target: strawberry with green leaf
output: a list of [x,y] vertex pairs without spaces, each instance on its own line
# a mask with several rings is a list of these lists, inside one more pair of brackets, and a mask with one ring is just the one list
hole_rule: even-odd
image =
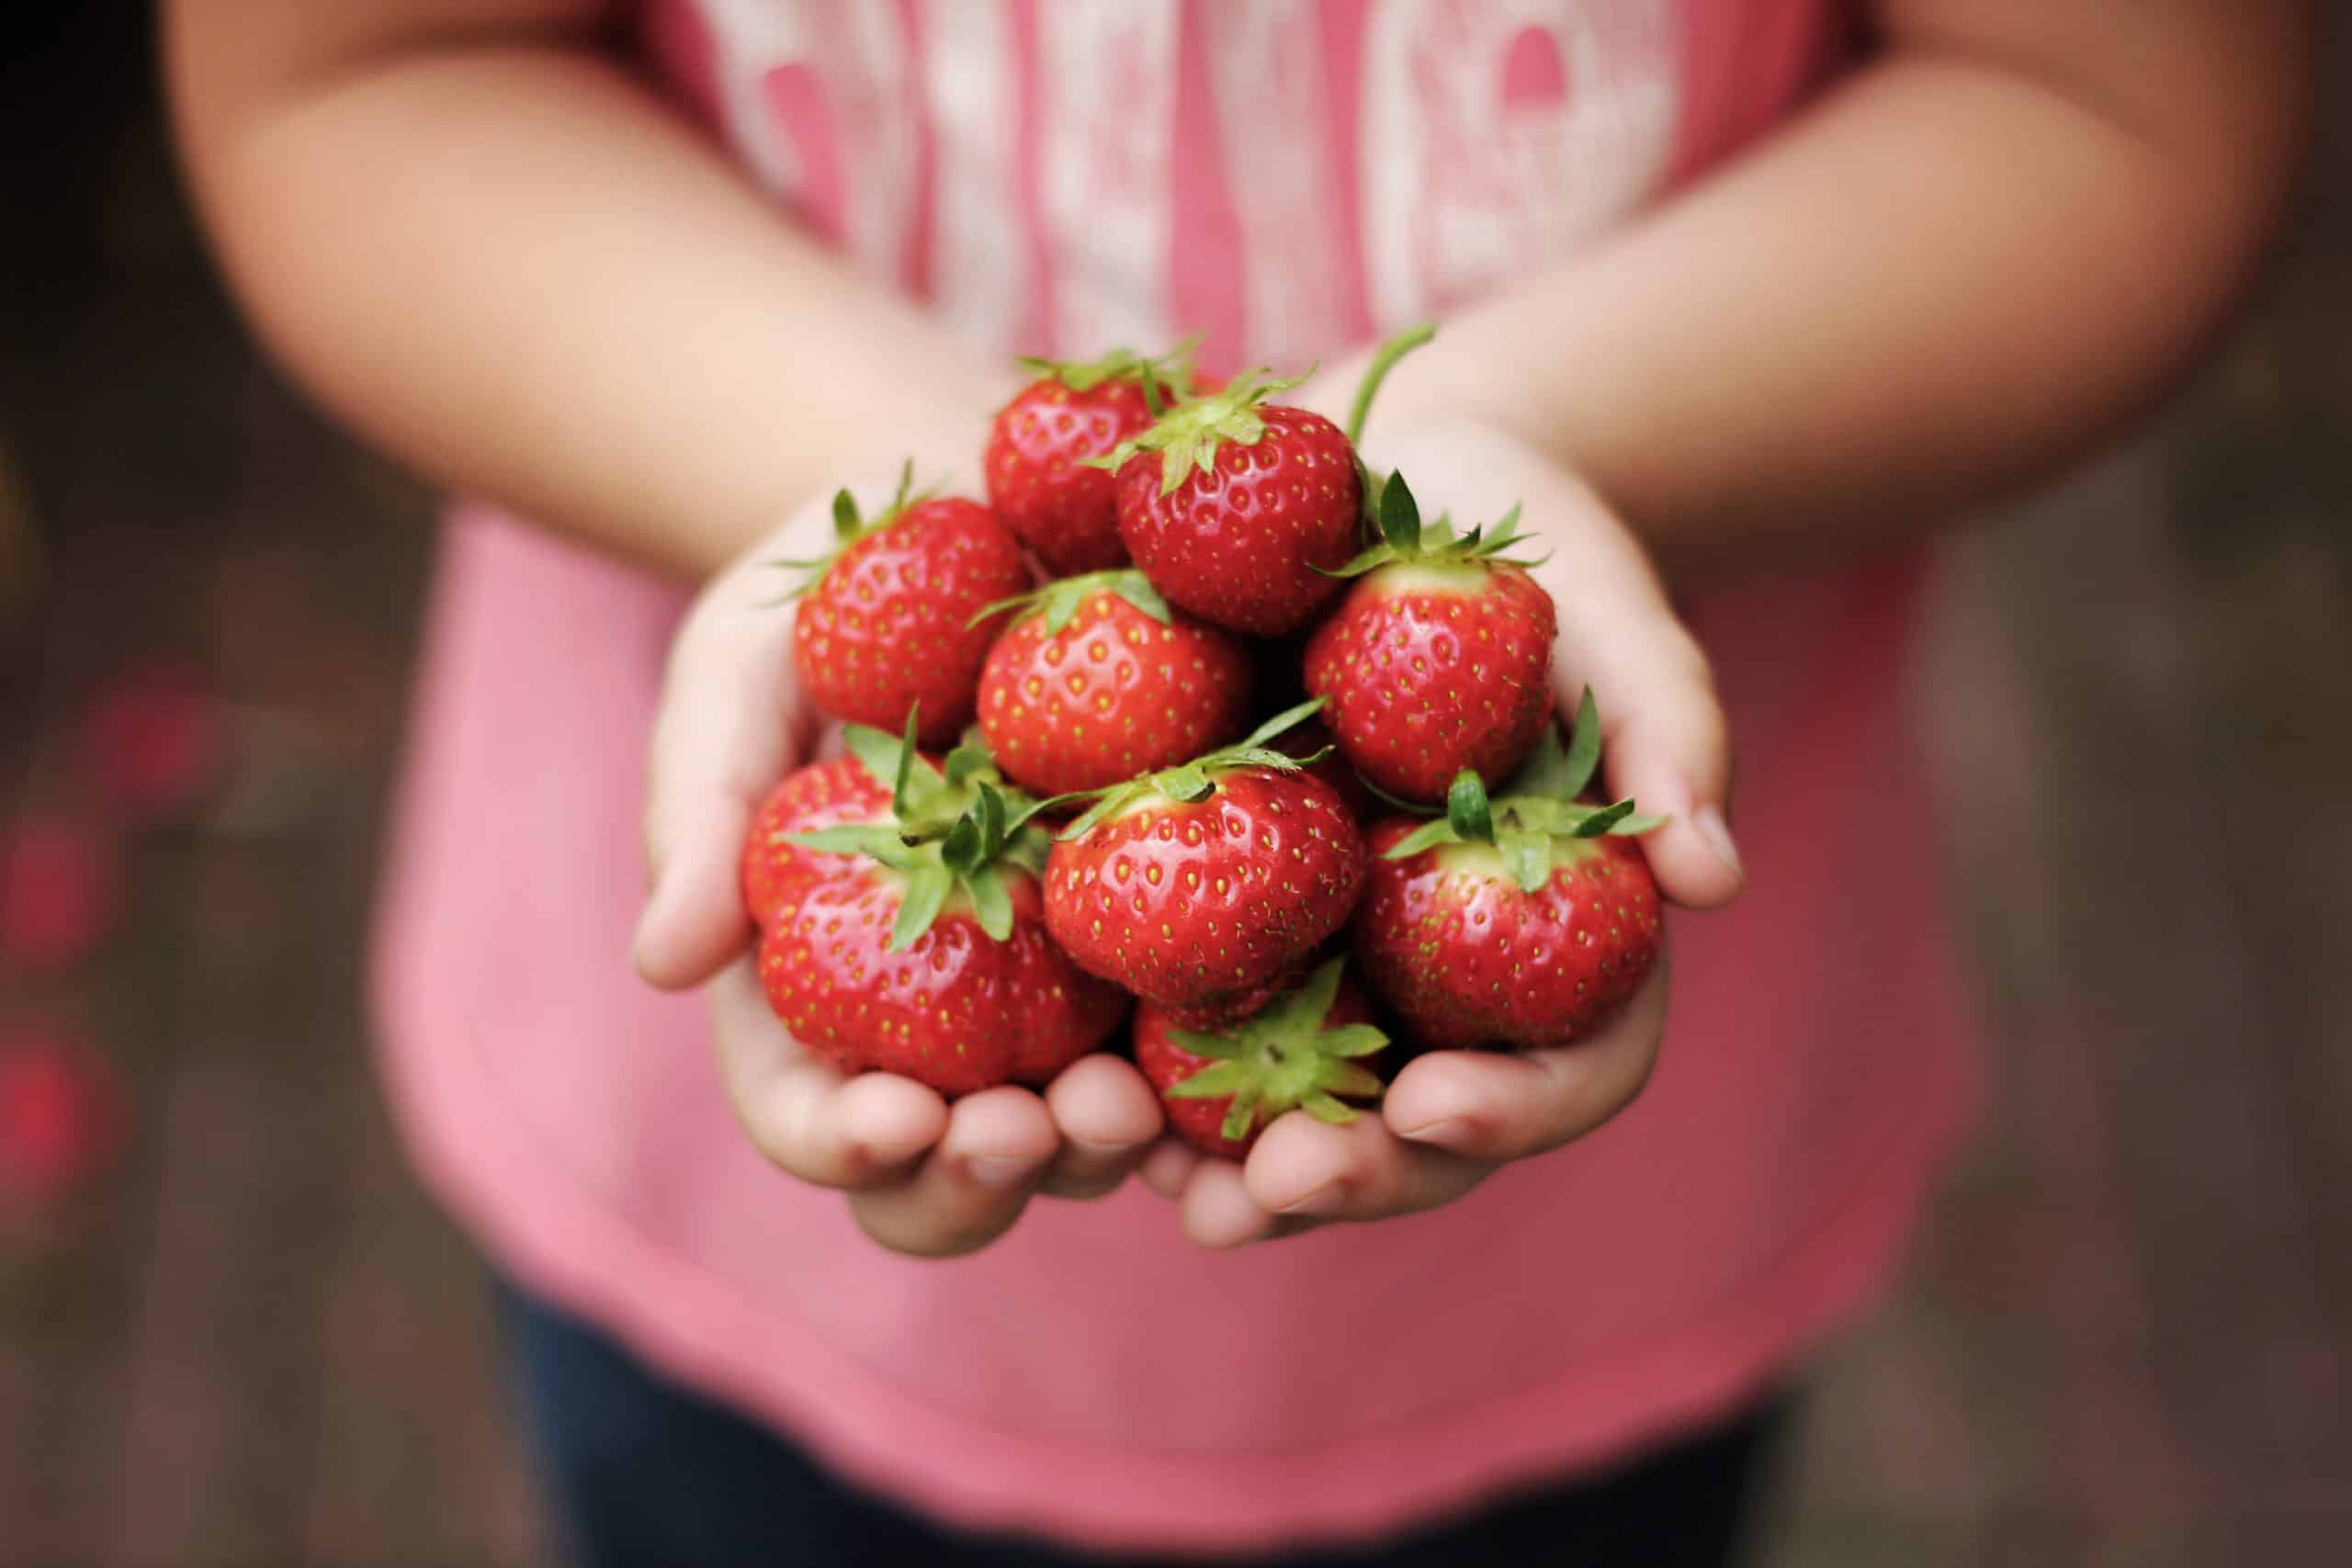
[[795,669],[812,703],[831,717],[895,731],[915,712],[922,714],[922,739],[932,746],[948,744],[972,719],[979,672],[1002,618],[981,612],[1026,592],[1033,581],[1018,542],[989,507],[969,499],[910,494],[910,463],[890,504],[873,519],[864,518],[846,490],[833,499],[836,548],[822,558],[779,562],[809,574],[789,597],[799,600],[794,632]]
[[1144,430],[1193,384],[1188,344],[1153,359],[1120,347],[1094,362],[1080,364],[1025,357],[1021,363],[1038,376],[1001,409],[992,423],[982,461],[990,502],[1011,530],[1057,574],[1107,570],[1127,564],[1127,552],[1119,539],[1115,480],[1110,473],[1088,464]]
[[1358,974],[1425,1044],[1441,1048],[1533,1048],[1564,1045],[1580,1038],[1636,991],[1658,958],[1663,941],[1660,897],[1635,836],[1661,826],[1664,818],[1637,817],[1631,799],[1605,805],[1579,800],[1597,770],[1600,748],[1598,712],[1588,690],[1567,749],[1548,727],[1527,767],[1492,799],[1474,772],[1457,774],[1442,817],[1389,818],[1372,829],[1372,874],[1352,927]]
[[1550,660],[1557,623],[1552,599],[1509,552],[1525,544],[1515,507],[1490,533],[1476,527],[1458,536],[1444,516],[1425,525],[1404,476],[1395,473],[1380,488],[1378,513],[1383,539],[1340,568],[1338,575],[1358,580],[1308,642],[1305,665],[1307,690],[1327,699],[1326,716],[1342,755],[1372,784],[1394,797],[1419,804],[1442,800],[1454,775],[1468,769],[1488,784],[1499,783],[1519,767],[1552,719]]
[[1235,745],[1105,790],[1055,841],[1046,873],[1046,916],[1053,937],[1078,964],[1172,1012],[1188,1028],[1227,1021],[1253,1011],[1348,919],[1366,874],[1363,838],[1337,793],[1267,741],[1316,711],[1312,702],[1276,716]]
[[1043,1087],[1073,1060],[1097,1048],[1125,1014],[1127,998],[1074,965],[1048,938],[1038,876],[1048,851],[1045,832],[1027,822],[1035,803],[1004,788],[985,750],[960,747],[937,764],[919,753],[913,719],[900,740],[857,725],[844,732],[853,758],[875,781],[890,780],[888,811],[877,820],[843,823],[787,835],[786,843],[812,856],[842,858],[787,879],[758,948],[758,971],[771,1006],[791,1034],[814,1055],[845,1073],[876,1069],[910,1077],[951,1098],[1008,1082]]
[[1255,636],[1278,637],[1305,628],[1340,590],[1332,576],[1357,553],[1364,483],[1353,445],[1376,389],[1398,358],[1430,338],[1430,329],[1419,327],[1385,344],[1362,380],[1350,431],[1308,410],[1268,400],[1300,381],[1273,379],[1265,369],[1250,370],[1218,391],[1185,399],[1095,464],[1117,472],[1120,536],[1135,563],[1172,603],[1216,625]]
[[1333,959],[1290,986],[1245,1020],[1218,1032],[1187,1030],[1164,1010],[1146,1002],[1137,1010],[1132,1029],[1136,1066],[1161,1094],[1171,1128],[1207,1155],[1244,1159],[1265,1125],[1295,1108],[1334,1125],[1351,1122],[1357,1113],[1346,1101],[1375,1101],[1385,1087],[1373,1066],[1388,1043],[1363,995],[1342,977],[1344,960]]
[[1056,795],[1092,790],[1196,756],[1237,736],[1246,727],[1251,682],[1249,658],[1232,636],[1171,609],[1141,573],[1129,570],[1060,580],[1013,604],[1014,618],[990,651],[980,680],[978,712],[982,733],[1006,775],[1028,789]]

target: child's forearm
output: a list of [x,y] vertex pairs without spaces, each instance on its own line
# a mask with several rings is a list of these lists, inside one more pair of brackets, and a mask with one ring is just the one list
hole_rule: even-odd
[[[605,547],[685,575],[707,573],[808,495],[852,468],[943,447],[946,425],[964,446],[995,386],[994,373],[941,331],[805,239],[582,35],[539,23],[452,40],[448,29],[418,24],[416,45],[366,40],[356,62],[294,51],[276,72],[251,52],[282,48],[286,29],[341,28],[367,11],[395,31],[435,5],[181,0],[173,16],[169,58],[187,160],[232,279],[266,339],[301,381],[356,430],[440,482],[508,504]],[[472,12],[563,12],[569,0],[500,0]],[[275,35],[244,20],[270,11]]]
[[1649,539],[1678,578],[1785,564],[1920,531],[2037,474],[2124,419],[2164,388],[2223,317],[2262,249],[2293,163],[2301,98],[2299,6],[2280,0],[1941,0],[1901,6],[1883,56],[1767,146],[1580,258],[1464,314],[1391,382],[1386,415],[1472,404],[1583,471]]

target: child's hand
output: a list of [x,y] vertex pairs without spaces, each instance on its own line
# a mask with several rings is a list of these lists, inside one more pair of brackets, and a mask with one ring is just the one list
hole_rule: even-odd
[[[773,784],[828,739],[792,677],[789,612],[774,603],[794,580],[765,563],[821,555],[831,536],[830,511],[820,502],[746,553],[704,589],[674,641],[652,746],[646,829],[653,886],[636,937],[635,964],[648,981],[672,990],[707,984],[714,1039],[726,1090],[747,1132],[770,1160],[801,1179],[842,1190],[860,1224],[881,1244],[910,1255],[944,1256],[979,1248],[1009,1228],[1033,1193],[1093,1198],[1115,1189],[1148,1150],[1163,1124],[1156,1097],[1129,1063],[1099,1054],[1075,1063],[1043,1094],[1004,1086],[948,1103],[925,1085],[882,1072],[847,1077],[814,1060],[778,1024],[755,974],[737,869],[751,814]],[[888,501],[894,473],[850,488],[869,509]]]
[[[1669,824],[1640,840],[1665,896],[1689,908],[1715,908],[1737,896],[1743,882],[1723,815],[1731,771],[1728,736],[1705,659],[1675,614],[1634,536],[1586,486],[1524,446],[1485,424],[1449,422],[1373,434],[1365,455],[1375,468],[1402,470],[1428,513],[1448,508],[1462,525],[1496,520],[1517,499],[1536,550],[1552,554],[1532,574],[1555,598],[1560,621],[1554,674],[1566,712],[1588,682],[1599,695],[1606,729],[1603,760],[1611,796],[1634,795],[1644,812],[1671,814]],[[1142,1174],[1154,1190],[1181,1201],[1185,1232],[1199,1244],[1223,1247],[1289,1234],[1326,1220],[1371,1220],[1428,1209],[1459,1197],[1504,1163],[1552,1150],[1596,1128],[1634,1100],[1654,1065],[1666,1018],[1666,963],[1625,1010],[1599,1032],[1567,1048],[1523,1053],[1437,1052],[1412,1060],[1389,1087],[1379,1111],[1336,1127],[1300,1114],[1285,1117],[1263,1134],[1245,1165],[1202,1157],[1171,1139],[1153,1153]]]

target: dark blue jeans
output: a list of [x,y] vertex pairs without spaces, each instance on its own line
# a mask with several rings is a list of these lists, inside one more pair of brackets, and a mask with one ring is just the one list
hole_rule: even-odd
[[[581,1568],[776,1568],[908,1563],[931,1568],[1080,1568],[1109,1562],[1035,1540],[960,1534],[833,1477],[772,1429],[662,1379],[602,1333],[539,1301],[502,1287],[501,1317],[506,1353],[559,1535]],[[1476,1514],[1369,1548],[1295,1553],[1272,1560],[1296,1568],[1472,1568],[1541,1564],[1719,1568],[1733,1562],[1790,1402],[1785,1395],[1619,1470],[1524,1494]]]

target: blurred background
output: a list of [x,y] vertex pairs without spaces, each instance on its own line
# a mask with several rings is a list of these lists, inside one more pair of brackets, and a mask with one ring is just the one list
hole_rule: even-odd
[[[157,116],[142,7],[118,3],[9,8],[0,135],[0,1564],[535,1562],[541,1537],[493,1384],[482,1276],[396,1156],[372,1082],[359,998],[375,850],[431,543],[429,498],[322,424],[254,355],[225,306],[179,200]],[[1947,547],[1917,690],[1949,807],[1944,847],[1994,1057],[1990,1118],[1939,1205],[1895,1305],[1823,1358],[1770,1535],[1773,1564],[2340,1562],[2352,1523],[2352,105],[2335,92],[2294,239],[2254,313],[2197,382],[2123,447]],[[2342,21],[2329,45],[2334,85],[2352,84]]]

